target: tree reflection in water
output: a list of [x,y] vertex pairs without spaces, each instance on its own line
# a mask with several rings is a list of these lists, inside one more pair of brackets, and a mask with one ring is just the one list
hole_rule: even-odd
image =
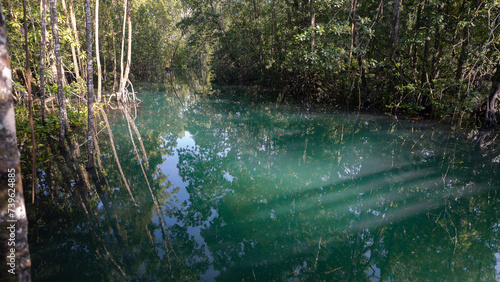
[[[497,280],[500,256],[498,252],[499,182],[498,177],[499,151],[492,135],[464,134],[436,124],[395,120],[378,116],[336,113],[273,103],[259,98],[271,96],[255,90],[227,87],[213,90],[182,82],[170,83],[165,92],[140,95],[143,102],[134,116],[122,110],[108,111],[114,142],[124,176],[120,176],[107,129],[100,132],[98,167],[89,176],[77,168],[78,153],[70,152],[62,159],[52,147],[53,163],[43,168],[40,200],[30,208],[30,236],[35,279],[60,280],[77,275],[76,280],[257,280],[450,280],[454,279]],[[134,206],[123,182],[128,183],[138,208]]]

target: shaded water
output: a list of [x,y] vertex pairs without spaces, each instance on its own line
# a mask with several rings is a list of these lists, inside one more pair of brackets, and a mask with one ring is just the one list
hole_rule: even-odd
[[[262,99],[267,93],[230,87],[214,89],[176,85],[163,90],[143,88],[138,97],[143,101],[139,108],[130,110],[130,129],[123,110],[107,111],[123,177],[119,171],[107,130],[101,122],[99,140],[101,165],[97,170],[101,192],[92,184],[85,213],[76,194],[89,194],[87,189],[63,172],[64,160],[55,157],[54,162],[42,175],[36,207],[31,207],[30,238],[34,279],[51,281],[102,280],[166,281],[170,280],[213,281],[384,280],[497,280],[500,274],[499,177],[500,153],[495,143],[489,144],[476,132],[454,132],[447,127],[415,121],[398,121],[389,117],[332,112],[280,104]],[[128,182],[136,207],[123,181]],[[135,123],[141,139],[133,129]]]

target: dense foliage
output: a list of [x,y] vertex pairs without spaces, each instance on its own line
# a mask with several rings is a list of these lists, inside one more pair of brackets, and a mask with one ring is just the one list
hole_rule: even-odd
[[[157,1],[139,0],[131,1],[132,37],[132,51],[131,78],[132,82],[151,80],[159,77],[163,77],[165,73],[164,69],[172,63],[182,66],[183,46],[183,35],[175,25],[185,12],[180,1]],[[66,89],[66,96],[85,94],[85,86],[80,78],[85,79],[85,69],[86,55],[84,50],[85,46],[85,12],[83,8],[84,0],[73,0],[69,1],[57,1],[58,22],[64,73],[63,81]],[[123,32],[122,28],[124,15],[123,8],[124,3],[119,1],[100,1],[97,19],[99,23],[99,52],[101,63],[104,89],[110,92],[117,91],[120,70],[121,48]],[[23,99],[21,93],[26,91],[26,78],[24,46],[23,35],[24,35],[22,1],[18,0],[11,0],[3,4],[7,22],[7,33],[11,55],[15,98]],[[29,4],[27,17],[28,25],[29,50],[31,54],[31,66],[35,96],[39,90],[41,27],[42,18],[40,9],[41,3],[34,1]],[[50,26],[50,16],[47,12],[47,34],[46,43],[47,57],[45,61],[46,79],[48,83],[47,90],[52,93],[56,92],[55,83],[56,72],[52,34]],[[96,19],[95,10],[95,2],[91,2],[92,20],[95,24]],[[73,47],[75,50],[76,60],[72,58]],[[124,51],[126,57],[127,44],[125,42]],[[74,15],[75,25],[73,28],[72,13]],[[128,26],[124,35],[128,35]],[[94,60],[97,55],[94,49]],[[98,68],[94,61],[94,69]],[[180,59],[173,59],[174,55]],[[97,77],[97,71],[93,72]]]
[[[163,1],[136,0],[130,2],[132,19],[132,62],[130,72],[132,82],[162,80],[171,68],[212,66],[215,82],[229,84],[265,85],[282,90],[285,97],[292,97],[307,101],[327,101],[359,108],[382,108],[395,113],[400,109],[416,114],[450,115],[454,121],[472,117],[483,121],[487,111],[492,112],[491,125],[496,125],[496,108],[500,78],[500,63],[499,40],[500,5],[494,1],[400,1],[289,0],[203,1],[199,0]],[[122,58],[128,49],[122,38],[129,32],[125,25],[123,9],[128,2],[101,1],[98,14],[100,46],[99,54],[102,62],[103,87],[111,93],[117,90]],[[80,77],[85,79],[85,54],[82,49],[85,44],[83,0],[73,0],[68,3],[61,1],[58,5],[65,83],[75,89],[66,93],[85,94]],[[8,36],[12,54],[14,85],[17,96],[25,89],[26,72],[24,68],[22,10],[19,0],[11,0],[5,6],[8,25]],[[28,15],[28,34],[36,94],[40,57],[40,29],[41,17],[39,3],[31,3]],[[54,56],[48,27],[48,70],[49,91],[55,75]],[[71,14],[75,15],[75,29],[72,25]],[[72,51],[78,59],[72,59]]]
[[500,5],[494,1],[404,1],[356,1],[330,0],[212,1],[186,0],[193,13],[178,25],[192,32],[189,40],[199,45],[210,44],[214,52],[212,63],[217,81],[232,84],[263,84],[285,89],[284,93],[318,98],[329,97],[339,101],[346,100],[351,106],[402,109],[421,114],[450,115],[457,119],[473,113],[484,112],[488,102],[497,103],[486,99],[491,89],[497,90],[494,75],[495,70],[499,68],[499,39]]

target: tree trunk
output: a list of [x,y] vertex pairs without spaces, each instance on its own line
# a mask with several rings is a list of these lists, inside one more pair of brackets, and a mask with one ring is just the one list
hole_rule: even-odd
[[174,63],[175,59],[176,53],[181,42],[184,35],[184,32],[181,31],[181,34],[176,44],[176,47],[175,47],[171,58],[169,67],[172,68],[173,68]]
[[[131,62],[132,44],[132,33],[131,12],[131,0],[127,0],[127,23],[128,27],[127,52],[127,58],[125,70],[124,74],[122,78],[123,83],[121,84],[120,93],[125,94],[125,91],[126,85],[129,79],[128,79],[130,71]],[[125,97],[125,99],[129,99],[127,98]],[[124,98],[123,95],[122,98]]]
[[123,63],[125,48],[125,35],[126,31],[127,13],[127,9],[128,5],[127,4],[128,0],[124,0],[123,13],[123,20],[122,37],[121,46],[120,67],[120,82],[117,95],[117,100],[121,102],[124,98],[124,94],[122,89],[126,88],[125,87],[124,84],[124,70]]
[[101,65],[100,58],[99,37],[99,0],[96,0],[95,7],[95,38],[96,54],[96,58],[98,74],[97,96],[96,99],[98,104],[101,100],[102,77]]
[[[315,26],[315,17],[314,4],[314,0],[310,0],[310,7],[311,21],[311,25],[310,26],[312,30]],[[313,29],[312,31],[311,48],[311,52],[313,52],[315,44],[315,33]]]
[[0,223],[1,233],[7,236],[0,236],[0,257],[2,262],[0,265],[0,272],[3,278],[8,281],[31,281],[31,275],[30,271],[31,265],[28,242],[28,222],[24,200],[20,167],[20,155],[17,144],[15,118],[12,93],[12,78],[7,46],[6,29],[6,23],[0,1],[0,115],[0,141],[0,153],[0,194],[0,198],[2,202],[0,206]]
[[112,38],[113,52],[113,81],[112,92],[114,93],[119,85],[118,86],[118,81],[117,64],[116,48],[116,44],[114,38],[114,37]]
[[[52,74],[51,78],[52,79],[48,82],[56,84],[57,82],[57,68],[55,60],[53,44],[53,40],[47,40],[47,56],[49,67],[50,70]],[[50,5],[49,7],[49,17],[50,15]]]
[[37,183],[36,162],[36,151],[37,147],[36,144],[34,128],[33,119],[33,106],[31,86],[31,81],[30,58],[30,54],[28,46],[28,31],[26,13],[26,0],[23,0],[24,26],[25,33],[24,34],[25,44],[26,66],[26,84],[28,97],[29,117],[30,129],[32,145],[32,203],[34,203],[35,192]]
[[[414,78],[414,82],[418,84],[418,48],[416,44],[411,45],[410,53],[410,57],[412,58],[412,66]],[[425,6],[425,0],[421,2],[420,3],[418,7],[415,24],[413,30],[413,31],[416,35],[419,31],[421,27],[422,23],[422,14],[424,10]]]
[[[109,24],[109,28],[110,32],[111,36],[107,36],[106,40],[107,42],[107,50],[108,56],[113,58],[113,76],[112,93],[115,93],[118,86],[117,64],[117,62],[115,36],[114,26],[112,16],[109,10],[107,5],[104,5],[105,11],[106,11],[106,15],[108,20],[104,21],[105,26]],[[113,53],[111,56],[111,52],[109,48],[113,47]],[[104,68],[106,68],[106,64],[104,64]],[[116,13],[115,15],[115,20],[116,18]]]
[[[431,79],[430,83],[432,86],[432,91],[435,89],[434,80],[438,79],[440,71],[439,70],[438,66],[441,59],[441,27],[439,23],[438,22],[435,26],[434,48],[434,52],[432,60],[431,73]],[[442,3],[439,7],[439,11],[440,13],[444,13],[444,9],[445,3]]]
[[[77,79],[80,77],[79,64],[78,58],[76,52],[76,48],[74,47],[78,45],[75,44],[76,39],[72,37],[72,42],[70,42],[72,56],[73,60],[74,68],[75,75]],[[70,24],[70,20],[67,11],[66,4],[65,0],[62,0],[62,6],[64,15],[66,19],[66,24],[68,29],[75,33],[72,28]]]
[[90,0],[85,0],[85,9],[86,27],[87,69],[87,93],[88,115],[88,132],[87,136],[88,156],[87,169],[91,169],[95,167],[94,158],[94,142],[94,111],[93,102],[94,98],[93,89],[93,66],[92,43],[92,26],[90,4]]
[[253,4],[254,12],[254,19],[257,19],[259,16],[259,14],[257,6],[259,5],[256,0],[252,0]]
[[351,42],[352,46],[351,51],[356,58],[358,66],[359,75],[358,86],[358,108],[361,108],[362,102],[361,93],[364,93],[366,97],[368,91],[367,87],[367,83],[364,71],[363,60],[363,56],[360,50],[360,44],[357,18],[359,17],[358,12],[359,14],[359,4],[358,0],[352,0],[351,12],[352,28],[352,37]]
[[467,53],[468,47],[468,41],[469,43],[468,36],[468,29],[466,27],[462,32],[461,42],[462,41],[463,41],[461,45],[460,54],[458,59],[456,72],[455,74],[455,78],[457,81],[462,79],[463,77],[463,67],[465,62],[467,58],[468,52]]
[[393,5],[392,25],[391,32],[392,55],[393,57],[395,54],[396,50],[396,46],[399,40],[399,28],[400,22],[401,4],[401,0],[394,0]]
[[429,35],[430,23],[428,23],[425,28],[425,35],[426,39],[425,41],[423,53],[421,57],[422,64],[421,69],[421,87],[424,88],[424,84],[427,82],[428,78],[428,62],[430,47],[430,37]]
[[[80,42],[78,32],[76,23],[76,19],[75,15],[74,10],[73,0],[69,0],[69,5],[70,15],[73,31],[75,37],[75,41],[78,42]],[[81,57],[80,48],[76,48],[79,64],[80,65],[82,66],[83,64],[80,60]],[[81,73],[81,78],[82,76],[85,80],[85,74],[84,72],[85,68],[81,67],[80,69]]]
[[40,8],[41,10],[41,36],[40,59],[40,91],[41,109],[41,113],[42,123],[45,127],[46,112],[45,103],[45,53],[46,31],[46,0],[41,0]]
[[64,146],[64,139],[68,134],[69,126],[67,118],[66,103],[63,90],[62,79],[62,65],[60,51],[59,35],[58,31],[57,16],[57,11],[56,9],[57,5],[56,0],[49,0],[50,11],[51,23],[53,34],[54,48],[54,52],[56,63],[57,74],[58,98],[60,121],[59,148]]
[[357,37],[357,27],[356,23],[357,19],[357,14],[358,4],[357,0],[351,0],[350,5],[350,10],[349,15],[351,23],[351,46],[349,56],[349,62],[351,62],[352,54],[353,54],[353,50],[355,46],[355,42]]
[[495,73],[492,79],[492,85],[489,94],[487,98],[487,107],[485,116],[485,120],[484,127],[498,127],[498,125],[496,105],[500,97],[500,63],[497,63]]

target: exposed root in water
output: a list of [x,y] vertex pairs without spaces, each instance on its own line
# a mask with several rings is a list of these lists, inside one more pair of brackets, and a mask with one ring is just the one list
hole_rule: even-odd
[[133,85],[129,79],[125,82],[130,86],[131,90],[130,92],[127,88],[126,86],[122,92],[117,92],[110,95],[108,99],[107,104],[111,104],[110,103],[114,96],[118,102],[127,103],[131,103],[142,102],[141,100],[136,97],[136,93],[134,89]]

